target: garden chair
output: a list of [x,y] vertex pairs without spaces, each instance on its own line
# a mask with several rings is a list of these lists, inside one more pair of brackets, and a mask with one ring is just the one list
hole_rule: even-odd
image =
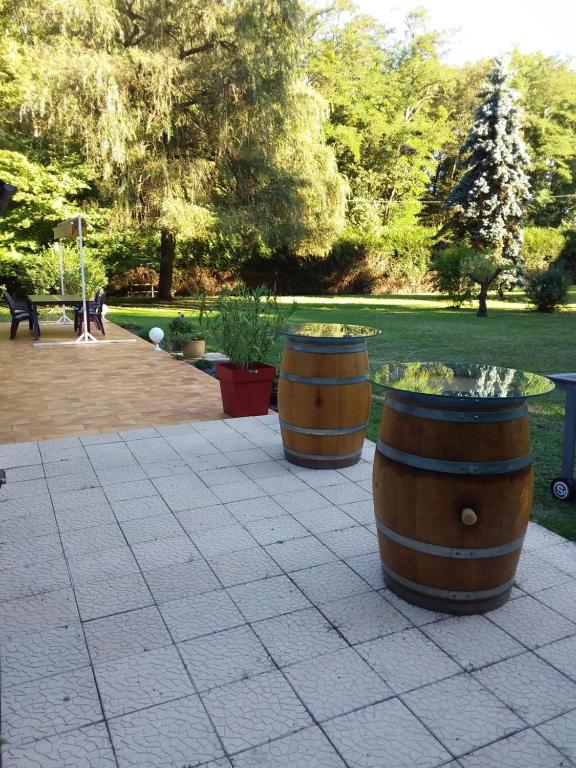
[[[91,329],[91,322],[93,322],[101,333],[105,335],[104,325],[102,317],[102,313],[104,302],[106,295],[106,289],[96,291],[93,301],[87,302],[87,313],[88,333]],[[78,305],[75,309],[75,319],[74,323],[76,332],[81,333],[84,319],[82,305]]]
[[29,328],[32,332],[34,328],[34,312],[28,302],[18,301],[14,300],[7,291],[3,290],[2,293],[2,297],[8,304],[11,316],[10,340],[14,340],[16,337],[17,330],[21,321],[28,320]]

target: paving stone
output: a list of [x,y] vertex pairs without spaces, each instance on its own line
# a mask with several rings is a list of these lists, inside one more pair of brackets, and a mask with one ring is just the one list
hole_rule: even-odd
[[222,468],[232,466],[232,462],[223,454],[219,452],[206,454],[187,456],[185,458],[188,468],[192,469],[195,473],[206,470]]
[[[45,475],[48,478],[69,475],[90,473],[94,473],[92,465],[86,456],[82,458],[71,458],[45,463],[41,466],[43,471],[37,476],[41,477]],[[33,479],[23,477],[19,479]]]
[[275,543],[265,548],[268,553],[284,571],[289,572],[322,564],[333,561],[337,559],[333,552],[312,535],[301,538],[293,539],[279,543]]
[[231,463],[236,466],[243,467],[249,464],[261,463],[270,460],[270,456],[259,448],[252,447],[240,450],[230,451],[225,451],[224,454]]
[[140,572],[110,580],[96,582],[75,588],[76,597],[82,620],[85,621],[149,606],[153,603],[153,598]]
[[396,693],[403,693],[452,676],[460,672],[460,667],[446,654],[435,645],[417,629],[410,629],[355,646],[357,651]]
[[489,613],[489,619],[525,645],[530,648],[535,648],[576,633],[576,624],[570,621],[531,597],[527,596],[510,601],[501,607]]
[[130,441],[129,448],[140,464],[141,463],[167,462],[179,459],[178,453],[161,437],[153,437],[151,438]]
[[202,695],[203,700],[226,749],[232,753],[258,745],[298,730],[313,723],[280,671],[261,674],[249,680],[243,680],[214,689]]
[[179,645],[180,652],[196,687],[200,692],[241,679],[248,679],[259,673],[272,670],[274,666],[265,648],[251,628],[246,625],[185,642]]
[[576,765],[576,709],[570,712],[553,719],[546,723],[537,727],[535,730],[557,748],[564,755]]
[[133,465],[137,463],[128,446],[122,442],[116,443],[98,444],[85,447],[85,451],[95,469],[107,467],[116,467]]
[[565,543],[565,539],[557,534],[534,522],[530,522],[527,531],[523,545],[523,551],[536,552],[540,549],[558,544]]
[[206,563],[202,560],[196,560],[192,562],[188,562],[146,572],[145,577],[156,602],[161,603],[192,596],[220,588],[220,583]]
[[149,517],[171,515],[170,509],[163,500],[158,495],[135,499],[131,499],[112,503],[112,507],[115,517],[120,523]]
[[106,664],[94,666],[99,691],[107,718],[112,718],[168,701],[183,698],[195,693],[189,677],[175,647],[168,647],[120,658]]
[[182,533],[178,536],[136,544],[132,548],[132,552],[142,570],[146,571],[192,561],[199,558],[198,551],[187,536]]
[[187,474],[190,468],[180,456],[177,460],[172,460],[168,462],[158,462],[158,461],[150,463],[145,462],[140,465],[147,478],[152,479]]
[[567,764],[564,757],[560,753],[533,730],[529,729],[498,741],[481,749],[460,758],[460,764],[465,768],[566,768]]
[[222,584],[227,587],[268,578],[281,574],[281,570],[261,546],[248,549],[244,549],[238,552],[227,553],[208,560],[210,566]]
[[262,545],[268,545],[284,541],[295,538],[309,536],[309,531],[294,519],[287,515],[280,517],[276,517],[255,521],[248,521],[243,523],[257,542]]
[[268,651],[279,666],[284,666],[342,649],[346,647],[346,643],[317,609],[313,607],[286,614],[255,623],[253,629],[259,637]]
[[385,585],[380,557],[379,553],[375,552],[346,559],[346,563],[362,578],[374,589],[383,589]]
[[186,510],[176,513],[176,517],[188,535],[195,539],[197,534],[216,528],[224,528],[236,524],[236,520],[227,509],[224,505],[212,505],[205,509],[201,508],[190,510]]
[[352,466],[340,469],[339,473],[348,479],[356,482],[362,480],[372,480],[373,466],[372,462],[363,460]]
[[84,507],[81,505],[74,509],[56,511],[56,517],[60,532],[82,529],[108,524],[114,524],[116,519],[110,505],[107,502],[99,506],[90,508]]
[[355,526],[355,521],[334,505],[329,505],[324,507],[315,509],[292,513],[292,517],[314,534],[319,534],[351,527]]
[[32,681],[8,688],[3,691],[2,704],[3,736],[13,747],[102,720],[102,713],[92,671],[89,666],[73,671]]
[[371,589],[369,585],[344,563],[338,561],[292,572],[291,578],[311,601],[316,604],[336,600],[365,592]]
[[93,664],[101,664],[121,657],[135,654],[172,644],[172,640],[158,610],[154,605],[132,611],[99,619],[84,623],[84,629]]
[[323,721],[392,697],[394,693],[351,647],[298,663],[286,668],[284,673],[299,697],[318,722]]
[[398,699],[391,699],[340,717],[323,724],[323,729],[348,764],[356,768],[372,768],[390,766],[397,768],[435,768],[450,759],[450,755],[444,748]]
[[129,545],[133,546],[137,544],[153,541],[182,536],[183,532],[182,527],[176,518],[170,512],[169,514],[141,519],[139,520],[122,522],[121,527],[122,531]]
[[570,580],[570,576],[561,570],[555,568],[537,555],[529,552],[523,554],[519,562],[515,578],[515,584],[527,593],[531,593],[564,583]]
[[155,488],[150,480],[136,480],[136,481],[121,483],[115,483],[111,485],[106,485],[103,489],[109,501],[112,502],[122,501],[150,496],[155,494]]
[[527,653],[496,664],[474,673],[474,677],[494,693],[530,725],[536,725],[570,710],[576,707],[576,684],[563,675],[532,653]]
[[242,526],[237,523],[233,523],[228,526],[220,528],[215,528],[200,532],[195,534],[193,538],[195,544],[204,557],[209,558],[216,557],[226,553],[254,547],[256,543],[254,539]]
[[49,477],[47,482],[50,493],[57,493],[92,488],[100,486],[100,482],[93,470],[90,470],[83,473],[66,474],[61,476]]
[[342,559],[346,559],[365,554],[374,552],[378,552],[378,541],[375,535],[362,526],[356,526],[341,530],[325,533],[319,535],[320,540]]
[[55,533],[42,536],[31,536],[25,539],[8,540],[2,526],[2,535],[5,541],[0,543],[0,570],[3,570],[37,564],[39,562],[58,558],[62,556],[62,548],[59,535]]
[[0,466],[6,469],[40,464],[42,460],[37,443],[32,442],[22,443],[4,445],[0,445]]
[[58,529],[53,511],[50,508],[49,512],[40,512],[20,517],[7,519],[0,522],[2,533],[4,540],[14,542],[19,539],[28,539],[37,536],[45,536],[58,533]]
[[0,602],[15,600],[63,589],[70,586],[70,579],[64,556],[29,565],[0,570]]
[[189,476],[180,475],[175,477],[166,477],[155,479],[153,483],[165,501],[173,512],[204,507],[221,502],[205,485],[201,480],[194,475]]
[[111,433],[97,433],[89,435],[81,436],[79,438],[81,442],[84,446],[101,444],[113,442],[119,442],[122,440],[116,431]]
[[423,629],[426,635],[458,662],[467,671],[471,671],[519,654],[525,652],[525,647],[511,637],[497,626],[488,621],[484,616],[478,615],[471,616],[454,616],[431,624]]
[[39,478],[6,484],[0,488],[0,501],[4,502],[7,500],[17,500],[21,502],[30,500],[36,497],[49,498],[49,492],[46,478]]
[[198,697],[194,695],[174,701],[158,705],[114,719],[110,723],[110,729],[120,768],[133,766],[135,768],[168,768],[205,765],[205,761],[221,756],[223,752],[216,734]]
[[247,524],[252,521],[261,520],[268,518],[277,517],[286,515],[286,510],[271,498],[267,496],[263,496],[255,499],[232,502],[227,504],[226,507],[236,519],[242,524]]
[[100,468],[96,469],[96,473],[102,485],[110,485],[116,483],[124,483],[132,481],[145,480],[148,476],[143,467],[139,465],[135,464],[130,466],[110,467]]
[[463,674],[427,686],[403,695],[402,699],[412,711],[453,755],[458,756],[483,746],[525,727],[523,721],[511,710],[470,676]]
[[16,519],[27,520],[32,520],[38,517],[48,517],[54,520],[54,512],[52,502],[50,498],[40,497],[36,497],[24,506],[19,501],[13,499],[0,501],[0,521],[3,525]]
[[205,470],[197,470],[198,477],[210,488],[231,483],[240,483],[246,480],[246,477],[242,471],[235,467],[231,466],[229,467],[217,468]]
[[317,470],[298,467],[293,465],[292,471],[297,477],[305,482],[310,488],[320,489],[324,487],[348,483],[348,479],[342,475],[338,470]]
[[216,590],[191,597],[164,603],[159,607],[175,643],[209,634],[243,624],[244,620],[225,590]]
[[576,580],[572,580],[568,583],[538,592],[537,600],[545,604],[572,621],[576,624]]
[[64,531],[61,535],[65,553],[69,557],[73,557],[124,546],[126,542],[121,529],[115,522],[107,525],[97,526],[70,531]]
[[61,627],[79,620],[78,612],[72,589],[63,589],[45,594],[6,602],[0,605],[0,640],[4,642],[28,634]]
[[83,728],[40,740],[18,749],[9,749],[2,752],[4,768],[116,768],[117,764],[105,724],[98,723]]
[[6,470],[6,475],[8,482],[16,482],[24,480],[43,478],[45,475],[44,464],[36,464],[22,467],[17,467]]
[[289,472],[278,462],[268,460],[269,456],[266,456],[264,461],[261,462],[242,465],[242,472],[249,478],[253,480],[257,480],[265,478],[280,477],[285,477],[289,475]]
[[104,581],[138,572],[138,565],[128,546],[123,546],[81,556],[69,558],[68,562],[73,581],[76,587],[100,581]]
[[348,481],[348,482],[335,486],[331,486],[321,489],[321,494],[332,503],[341,505],[361,501],[371,501],[372,498],[371,493],[360,487],[357,483]]
[[94,525],[91,518],[92,513],[102,507],[109,507],[109,504],[102,488],[91,488],[87,489],[52,494],[52,500],[55,512],[68,512],[75,511],[79,509],[84,512],[87,519],[86,528]]
[[266,495],[266,493],[260,486],[245,477],[242,481],[214,487],[214,492],[223,503],[229,503],[237,501],[255,498]]
[[572,636],[540,648],[535,652],[540,656],[557,669],[576,682],[576,635]]
[[405,617],[382,598],[377,592],[367,592],[362,594],[322,604],[319,607],[322,612],[329,619],[351,644],[364,642],[411,627],[410,623]]
[[272,496],[273,498],[282,508],[291,513],[301,512],[307,510],[320,508],[326,506],[326,498],[312,488],[308,490],[296,491]]
[[47,677],[89,665],[90,661],[81,625],[75,622],[66,626],[34,633],[0,645],[0,664],[2,671],[2,686],[9,687],[40,678]]
[[232,587],[228,591],[231,597],[241,610],[247,621],[254,622],[309,606],[309,601],[286,576],[279,576]]
[[318,727],[311,727],[239,754],[234,757],[234,768],[298,768],[347,768],[326,737]]
[[576,577],[576,542],[570,541],[565,541],[564,543],[549,547],[544,548],[538,551],[538,556],[552,565],[557,568],[564,571],[573,577]]
[[374,522],[374,504],[372,499],[367,500],[339,504],[339,507],[348,515],[358,523],[362,525],[370,524]]
[[287,473],[286,474],[269,477],[265,477],[257,478],[255,481],[266,493],[271,494],[288,493],[289,492],[307,490],[307,484],[293,474]]
[[387,589],[379,591],[385,600],[392,605],[406,617],[407,617],[414,626],[421,627],[446,617],[446,614],[441,613],[429,610],[410,604],[389,590]]

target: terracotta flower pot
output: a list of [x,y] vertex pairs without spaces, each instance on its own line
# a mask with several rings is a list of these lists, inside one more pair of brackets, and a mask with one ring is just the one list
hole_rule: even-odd
[[222,363],[217,366],[217,374],[220,384],[224,412],[233,417],[241,417],[263,415],[268,413],[273,380],[276,373],[276,367],[262,363],[254,364],[254,368],[249,370],[237,367],[230,363]]
[[185,342],[183,346],[183,357],[187,359],[193,359],[202,358],[205,352],[206,342],[202,339],[200,340],[193,340]]

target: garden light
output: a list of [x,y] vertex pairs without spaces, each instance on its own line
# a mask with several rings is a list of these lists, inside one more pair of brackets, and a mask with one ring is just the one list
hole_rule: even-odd
[[152,327],[149,332],[149,336],[150,340],[154,343],[154,351],[162,351],[160,344],[164,338],[164,332],[161,328],[157,327]]

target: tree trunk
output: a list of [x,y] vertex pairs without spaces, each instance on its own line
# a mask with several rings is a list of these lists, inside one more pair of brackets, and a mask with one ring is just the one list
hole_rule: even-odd
[[485,281],[480,283],[480,292],[478,297],[479,301],[479,307],[477,313],[478,317],[487,317],[487,298],[488,290],[490,283]]
[[176,236],[171,230],[163,229],[161,233],[159,276],[159,282],[158,297],[161,299],[167,299],[169,300],[173,298],[172,293],[173,271],[175,256]]

